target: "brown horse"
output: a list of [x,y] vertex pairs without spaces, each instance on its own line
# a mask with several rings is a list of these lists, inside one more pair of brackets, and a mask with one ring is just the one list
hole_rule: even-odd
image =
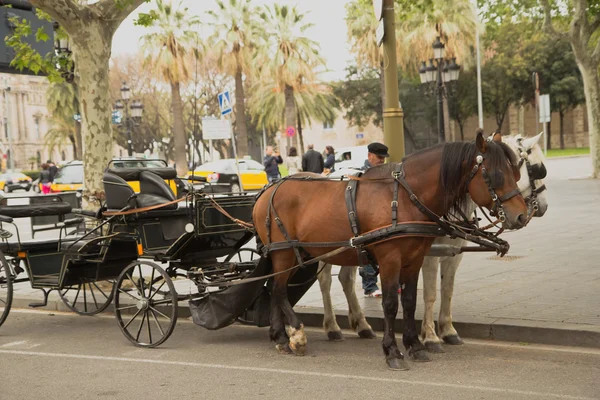
[[[475,203],[504,216],[504,228],[519,229],[527,222],[527,207],[517,188],[518,170],[514,153],[499,138],[487,143],[479,131],[476,141],[471,143],[450,143],[433,147],[407,157],[403,162],[403,178],[423,205],[439,215],[444,215],[465,201],[468,193]],[[345,204],[348,182],[318,180],[317,175],[307,173],[295,176],[314,177],[313,181],[293,179],[285,180],[267,188],[257,200],[253,212],[253,222],[263,244],[286,242],[286,237],[303,242],[337,242],[346,241],[353,237]],[[433,241],[434,237],[412,236],[383,241],[367,246],[369,254],[379,266],[383,291],[384,327],[383,349],[388,366],[393,369],[408,369],[395,338],[394,323],[398,310],[398,285],[402,284],[402,301],[404,326],[403,343],[410,357],[417,361],[428,361],[429,356],[419,337],[414,319],[419,271]],[[297,253],[292,249],[274,250],[269,253],[276,274],[272,292],[270,337],[280,352],[305,354],[306,341],[303,326],[288,301],[287,284],[297,260]],[[372,168],[365,173],[357,191],[356,208],[361,231],[368,232],[390,225],[392,218],[391,206],[394,194],[394,171],[398,171],[398,165],[393,163]],[[398,191],[397,219],[399,223],[430,220],[413,202],[405,189],[401,185]],[[342,266],[355,266],[358,262],[357,252],[350,249],[327,259],[329,263]],[[329,248],[317,247],[306,247],[301,250],[305,256],[317,257],[334,250],[333,246]]]

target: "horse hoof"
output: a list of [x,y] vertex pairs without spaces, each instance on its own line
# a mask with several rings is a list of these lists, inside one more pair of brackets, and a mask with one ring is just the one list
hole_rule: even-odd
[[306,347],[305,345],[301,345],[290,343],[290,345],[289,346],[294,355],[299,356],[303,356],[305,355]]
[[450,335],[443,338],[444,342],[450,345],[463,345],[464,343],[462,339],[457,335]]
[[359,337],[365,339],[373,339],[378,337],[372,329],[366,329],[359,332],[358,333]]
[[439,342],[425,342],[424,344],[429,353],[443,353],[445,352]]
[[425,349],[420,349],[422,350],[413,351],[409,351],[409,355],[413,361],[418,362],[427,362],[432,361],[432,359],[429,354]]
[[338,341],[343,341],[344,339],[343,335],[341,331],[329,331],[331,332],[327,332],[328,340],[331,341],[337,342]]
[[281,354],[289,355],[290,354],[294,354],[293,350],[290,348],[289,343],[284,343],[286,344],[277,344],[276,347],[277,351]]
[[401,371],[405,371],[410,369],[408,365],[404,359],[401,359],[393,357],[393,358],[386,359],[386,362],[390,370]]

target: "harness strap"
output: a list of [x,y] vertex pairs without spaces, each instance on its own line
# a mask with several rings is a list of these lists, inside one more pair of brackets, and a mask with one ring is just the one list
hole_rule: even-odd
[[128,215],[140,213],[149,211],[162,208],[170,205],[178,203],[187,199],[187,197],[183,197],[169,202],[156,205],[139,208],[132,209],[125,211],[107,211],[102,213],[102,215],[107,217],[116,216]]
[[[399,183],[397,179],[394,179],[394,184],[393,195],[391,205],[392,222],[392,226],[395,227],[397,226],[397,221],[398,199],[398,195]],[[395,168],[397,169],[393,172],[398,172],[398,173],[402,171],[402,165],[401,163]]]
[[354,180],[348,182],[345,193],[345,201],[348,213],[349,220],[352,231],[354,236],[358,236],[360,231],[356,211],[356,197],[358,181]]

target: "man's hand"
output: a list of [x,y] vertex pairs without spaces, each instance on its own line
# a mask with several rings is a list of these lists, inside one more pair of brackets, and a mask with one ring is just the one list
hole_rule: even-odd
[[272,154],[276,157],[279,157],[280,156],[279,152],[276,151]]

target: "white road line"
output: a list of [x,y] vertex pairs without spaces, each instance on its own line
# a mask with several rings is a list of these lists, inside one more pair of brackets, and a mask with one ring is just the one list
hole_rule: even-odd
[[598,400],[590,397],[586,397],[511,389],[459,384],[409,380],[380,377],[371,377],[359,375],[340,374],[269,368],[237,366],[218,364],[176,361],[100,356],[78,354],[56,353],[38,352],[0,349],[0,354],[8,354],[26,356],[74,359],[147,364],[164,365],[169,365],[198,368],[232,370],[239,371],[260,372],[273,374],[292,375],[310,377],[323,377],[335,379],[342,379],[357,380],[404,384],[416,386],[427,386],[497,393],[572,400]]
[[14,342],[10,342],[2,345],[1,347],[5,348],[8,347],[15,347],[20,346],[28,342],[26,341],[16,341]]

